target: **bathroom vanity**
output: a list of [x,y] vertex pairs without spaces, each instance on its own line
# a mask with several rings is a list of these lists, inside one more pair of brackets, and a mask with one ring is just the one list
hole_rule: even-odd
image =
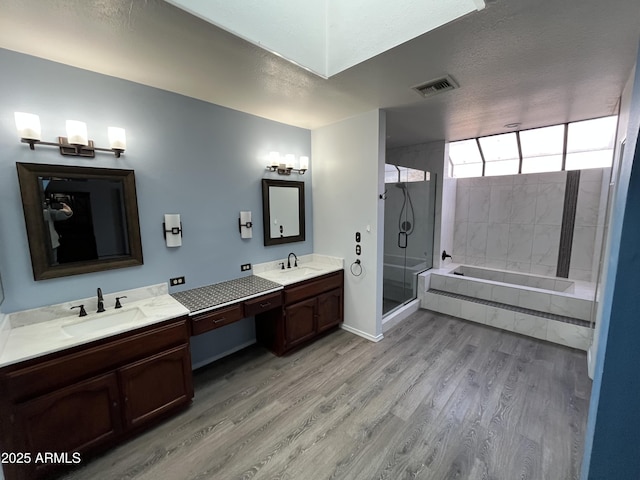
[[256,316],[256,335],[258,342],[279,356],[315,339],[331,329],[338,326],[343,320],[343,272],[339,271],[322,277],[286,287],[283,292],[284,304],[283,309],[267,311]]
[[[0,371],[0,439],[3,451],[14,454],[12,461],[3,465],[7,480],[46,478],[53,471],[85,459],[87,455],[113,445],[151,425],[156,421],[188,405],[193,397],[188,317],[182,315],[116,334],[85,343],[85,333],[78,333],[76,346],[4,366]],[[39,456],[47,452],[63,455],[54,461],[43,462]],[[62,328],[83,324],[66,322]],[[73,452],[81,454],[74,462]],[[48,343],[56,345],[55,339]]]
[[[12,314],[2,328],[8,328],[0,345],[0,452],[10,452],[15,458],[3,465],[6,480],[46,479],[54,472],[85,460],[89,456],[116,444],[189,405],[193,397],[190,345],[190,337],[214,330],[251,316],[255,316],[257,341],[279,356],[307,344],[338,326],[343,320],[344,275],[341,260],[310,255],[301,258],[299,267],[285,269],[282,262],[255,266],[259,274],[168,295],[166,284],[104,295],[105,312],[96,313],[96,297]],[[84,304],[90,313],[82,318],[70,308]],[[128,298],[123,308],[114,308],[117,298]],[[38,456],[45,453],[58,455],[45,462]]]

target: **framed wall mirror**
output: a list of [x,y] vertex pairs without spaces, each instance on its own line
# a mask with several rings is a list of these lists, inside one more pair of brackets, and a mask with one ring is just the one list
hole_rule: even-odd
[[305,240],[305,211],[304,182],[262,179],[264,245],[268,246],[303,241]]
[[30,251],[34,280],[40,280],[134,266],[143,264],[134,171],[129,170],[23,163],[16,163]]

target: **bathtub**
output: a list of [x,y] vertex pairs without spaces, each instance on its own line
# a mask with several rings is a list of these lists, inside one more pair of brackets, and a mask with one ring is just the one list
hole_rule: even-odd
[[529,287],[560,292],[574,292],[575,286],[575,282],[567,279],[555,277],[550,277],[498,270],[491,269],[480,267],[462,265],[448,272],[457,275],[479,279],[488,280],[509,284]]
[[410,287],[412,292],[416,292],[417,281],[417,275],[425,270],[429,268],[426,258],[406,257],[399,255],[392,255],[386,254],[383,259],[383,295],[385,298],[401,302],[407,301],[406,294],[406,289]]
[[590,324],[593,305],[592,299],[582,293],[575,294],[575,282],[564,278],[542,276],[474,266],[456,265],[445,269],[431,270],[420,275],[421,288],[419,294],[423,308],[561,344],[586,350],[590,342],[592,331]]

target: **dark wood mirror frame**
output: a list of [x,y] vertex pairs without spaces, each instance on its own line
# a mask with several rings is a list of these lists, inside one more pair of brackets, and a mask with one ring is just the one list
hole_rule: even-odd
[[[142,265],[143,260],[134,171],[133,170],[21,163],[16,163],[32,264],[34,279],[41,280],[86,273]],[[42,199],[38,177],[57,177],[75,179],[98,179],[121,182],[123,186],[124,207],[127,237],[130,254],[113,258],[81,261],[63,264],[51,265],[49,261],[46,225],[43,220]]]
[[[304,182],[280,180],[262,179],[263,222],[264,245],[269,246],[304,241],[305,239],[305,201]],[[270,237],[270,225],[271,223],[269,189],[271,187],[277,187],[298,188],[298,210],[299,234],[294,236],[280,237],[274,238]]]

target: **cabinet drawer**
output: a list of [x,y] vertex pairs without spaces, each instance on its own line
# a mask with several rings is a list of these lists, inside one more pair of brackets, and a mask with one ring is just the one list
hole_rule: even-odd
[[227,307],[197,315],[192,318],[192,335],[198,335],[206,332],[235,322],[243,318],[243,305],[240,303]]
[[276,308],[282,305],[282,292],[276,292],[271,294],[266,295],[244,302],[244,313],[245,317],[253,316],[260,313]]
[[289,288],[285,288],[284,294],[285,296],[285,304],[289,304],[295,302],[311,297],[332,289],[341,287],[343,281],[342,277],[343,273],[340,271],[315,280],[311,280],[301,285],[294,286]]

